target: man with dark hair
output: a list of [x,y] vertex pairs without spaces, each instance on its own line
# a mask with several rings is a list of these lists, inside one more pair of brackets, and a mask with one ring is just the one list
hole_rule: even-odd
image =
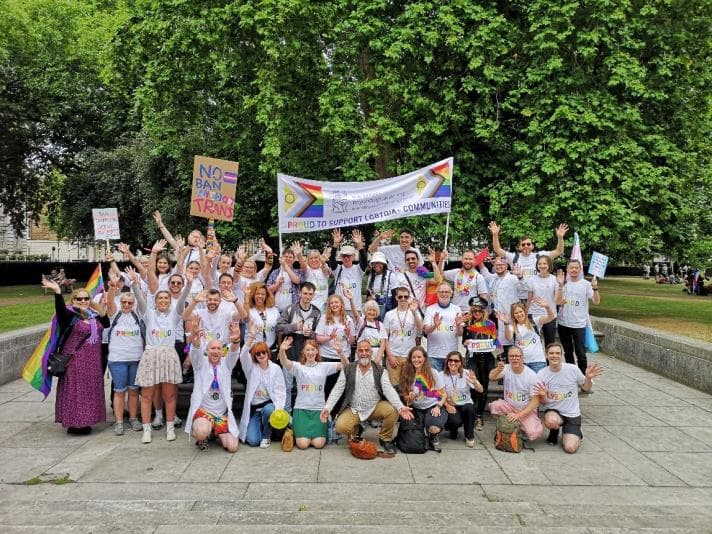
[[332,409],[343,395],[342,407],[335,424],[336,433],[352,436],[357,435],[361,423],[374,420],[382,422],[379,434],[379,443],[384,453],[395,454],[396,450],[393,444],[393,433],[399,414],[404,420],[409,420],[413,417],[411,408],[404,406],[383,368],[371,360],[371,347],[369,341],[363,340],[357,344],[357,361],[349,364],[342,371],[321,412],[321,422],[326,422]]
[[385,255],[389,269],[396,272],[400,273],[407,270],[404,255],[409,250],[415,250],[418,260],[416,267],[423,264],[423,258],[418,248],[413,245],[414,241],[414,236],[413,231],[407,228],[402,228],[399,234],[399,245],[385,245],[379,246],[381,241],[385,240],[389,241],[396,234],[395,230],[387,230],[381,233],[376,232],[374,238],[369,247],[369,253],[373,254],[377,251],[381,252]]

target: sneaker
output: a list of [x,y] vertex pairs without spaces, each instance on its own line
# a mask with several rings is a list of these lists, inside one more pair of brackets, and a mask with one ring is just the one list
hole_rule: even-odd
[[271,447],[271,439],[267,438],[265,438],[261,440],[259,447],[262,448],[267,448]]
[[484,424],[484,423],[483,419],[478,417],[475,422],[475,430],[479,431],[483,430]]
[[124,426],[123,422],[116,422],[114,426],[114,433],[116,436],[120,436],[124,435]]
[[151,426],[154,430],[158,430],[162,429],[164,425],[163,418],[162,416],[156,415],[155,415],[153,420],[151,424]]
[[166,436],[166,440],[168,441],[172,441],[176,440],[176,436],[174,427],[174,423],[168,421],[167,425]]
[[547,444],[552,445],[557,445],[558,441],[559,431],[559,429],[551,429],[549,435],[546,440]]
[[136,432],[141,431],[143,427],[142,426],[141,422],[137,421],[139,420],[135,418],[134,419],[130,419],[129,422],[131,429]]
[[392,441],[385,441],[379,438],[379,443],[384,452],[390,455],[391,454],[396,454],[396,449]]
[[146,444],[151,443],[152,439],[152,429],[150,424],[144,424],[143,427],[142,443]]
[[429,434],[429,448],[434,451],[437,452],[441,452],[440,443],[439,437],[438,434]]
[[465,442],[467,447],[472,448],[476,447],[475,446],[475,439],[466,439]]
[[206,451],[208,448],[209,443],[207,439],[203,440],[200,440],[196,441],[196,446],[202,451]]
[[175,415],[174,418],[174,428],[178,429],[179,428],[183,425],[183,421],[179,416]]

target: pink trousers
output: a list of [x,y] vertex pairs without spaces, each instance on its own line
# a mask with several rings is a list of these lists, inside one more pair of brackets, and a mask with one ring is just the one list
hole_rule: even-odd
[[[527,437],[529,441],[534,441],[541,437],[543,430],[543,426],[541,421],[537,414],[536,409],[528,414],[525,418],[520,421],[521,431]],[[515,407],[510,404],[503,399],[499,399],[490,403],[489,409],[491,414],[496,415],[506,415],[506,414],[518,411]]]

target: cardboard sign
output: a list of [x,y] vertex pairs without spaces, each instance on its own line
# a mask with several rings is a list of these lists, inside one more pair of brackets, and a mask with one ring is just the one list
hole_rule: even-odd
[[117,208],[102,208],[100,209],[92,209],[95,235],[95,240],[120,240],[120,234]]
[[496,349],[496,340],[490,338],[486,339],[469,339],[464,342],[464,344],[468,350],[472,353],[486,352],[490,352]]
[[604,278],[607,265],[609,257],[594,251],[591,258],[589,265],[588,271],[591,275],[595,276],[600,279]]
[[232,221],[234,216],[236,188],[239,164],[236,162],[195,155],[194,162],[190,215],[212,219],[227,221]]

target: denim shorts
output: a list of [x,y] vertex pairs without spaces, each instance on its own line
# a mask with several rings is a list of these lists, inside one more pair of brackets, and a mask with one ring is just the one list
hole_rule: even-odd
[[138,386],[135,384],[135,380],[138,367],[140,361],[119,361],[115,362],[109,361],[108,365],[111,375],[113,383],[113,391],[118,393],[125,392],[127,388],[133,390],[137,390]]

